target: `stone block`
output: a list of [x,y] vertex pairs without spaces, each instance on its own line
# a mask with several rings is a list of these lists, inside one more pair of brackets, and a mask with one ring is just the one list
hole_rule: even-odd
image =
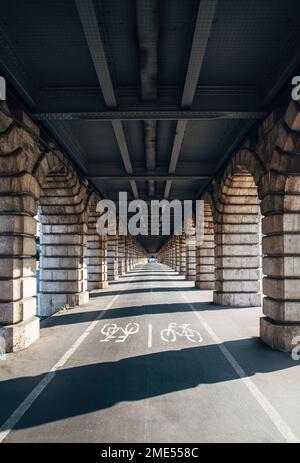
[[215,254],[216,256],[237,257],[260,256],[260,247],[257,245],[217,245],[216,247]]
[[36,251],[36,245],[34,237],[17,236],[10,236],[2,235],[0,238],[0,255],[5,255],[5,256],[9,255],[14,256],[31,256],[35,255]]
[[300,279],[278,279],[274,278],[264,277],[263,280],[263,291],[265,295],[270,296],[275,299],[283,300],[287,299],[292,300],[300,300]]
[[222,292],[234,292],[238,293],[247,292],[259,292],[260,290],[260,281],[254,280],[256,281],[251,281],[231,280],[216,280],[216,290]]
[[0,328],[0,335],[5,339],[7,352],[15,352],[26,348],[29,346],[39,338],[39,320],[37,317],[33,317],[19,323],[5,326]]
[[279,324],[275,323],[271,320],[266,317],[262,317],[260,320],[260,338],[269,346],[273,349],[285,352],[291,352],[295,346],[294,341],[296,337],[300,338],[300,324]]
[[216,272],[216,279],[221,280],[246,280],[250,281],[255,280],[260,280],[261,274],[261,273],[260,269],[256,269],[252,268],[253,269],[217,269]]
[[261,294],[257,293],[221,293],[215,291],[213,296],[215,304],[223,306],[242,307],[261,307]]
[[271,257],[272,256],[267,256],[263,258],[263,273],[266,275],[278,277],[300,277],[300,256],[283,256],[279,257],[275,256]]
[[28,319],[36,315],[36,297],[31,297],[31,298],[16,300],[17,301],[0,302],[0,325],[8,325],[18,323]]
[[300,323],[300,301],[287,301],[281,300],[283,301],[273,299],[269,297],[265,297],[263,301],[263,313],[269,318],[276,321],[292,323]]
[[87,291],[83,291],[85,292],[68,294],[66,293],[39,293],[38,298],[38,311],[39,315],[44,316],[49,316],[61,309],[66,305],[73,307],[84,304],[88,303],[89,299],[89,295]]

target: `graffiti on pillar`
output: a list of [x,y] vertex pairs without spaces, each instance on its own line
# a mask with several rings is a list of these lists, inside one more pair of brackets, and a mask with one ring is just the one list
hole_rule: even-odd
[[122,343],[126,341],[130,335],[133,335],[139,332],[139,324],[137,323],[128,323],[124,328],[120,326],[119,326],[115,323],[107,323],[102,327],[101,332],[105,337],[105,338],[100,340],[100,342],[106,342],[113,341],[118,343]]
[[168,327],[162,330],[161,331],[161,339],[166,342],[175,342],[179,336],[180,337],[185,338],[191,342],[198,343],[202,343],[203,339],[200,333],[196,329],[190,328],[190,324],[185,324],[169,323]]

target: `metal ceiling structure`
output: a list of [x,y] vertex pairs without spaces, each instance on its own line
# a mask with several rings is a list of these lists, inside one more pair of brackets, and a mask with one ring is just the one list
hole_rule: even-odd
[[[194,199],[199,197],[214,176],[218,175],[226,161],[245,136],[255,131],[256,124],[275,104],[280,106],[281,95],[300,66],[300,4],[298,0],[100,0],[0,0],[0,72],[7,80],[10,106],[22,107],[43,129],[63,147],[82,172],[105,196],[116,200],[119,191],[127,191],[129,198],[158,199]],[[162,241],[150,237],[142,241],[153,253]]]

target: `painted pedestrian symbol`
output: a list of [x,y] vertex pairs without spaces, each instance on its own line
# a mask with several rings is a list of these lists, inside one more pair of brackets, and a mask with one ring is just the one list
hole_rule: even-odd
[[139,330],[139,324],[137,323],[128,323],[124,328],[120,326],[119,326],[115,323],[107,323],[102,327],[101,332],[105,337],[105,338],[100,340],[100,342],[108,342],[114,340],[114,342],[122,343],[126,341],[130,335],[136,334]]
[[195,329],[190,328],[190,324],[185,324],[169,323],[168,328],[161,330],[161,339],[166,342],[175,342],[178,337],[182,337],[188,339],[190,342],[199,343],[203,342],[203,339],[200,333]]

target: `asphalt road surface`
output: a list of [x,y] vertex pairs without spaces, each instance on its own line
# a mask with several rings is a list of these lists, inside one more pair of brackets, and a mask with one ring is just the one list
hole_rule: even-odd
[[110,285],[108,289],[94,293],[88,305],[61,312],[42,322],[41,339],[25,351],[8,355],[0,361],[0,442],[259,442],[294,442],[300,440],[300,362],[292,359],[291,355],[273,351],[258,340],[258,329],[261,310],[257,308],[238,309],[219,307],[212,304],[212,292],[194,289],[192,284],[164,265],[153,263],[138,267]]

